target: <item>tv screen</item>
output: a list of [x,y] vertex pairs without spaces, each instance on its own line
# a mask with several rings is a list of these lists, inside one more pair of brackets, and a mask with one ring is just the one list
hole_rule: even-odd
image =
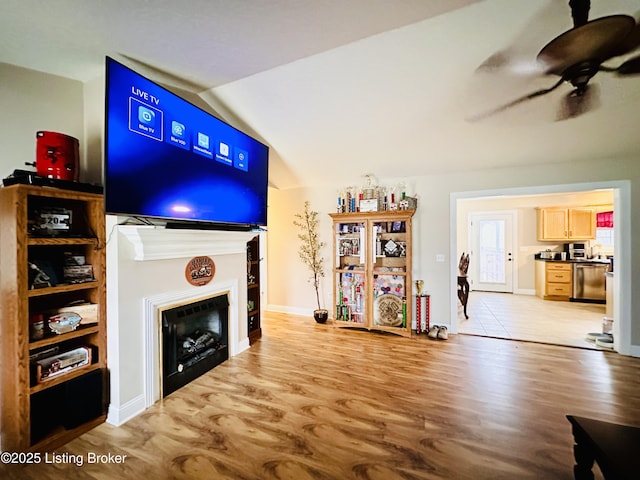
[[266,226],[267,217],[268,147],[111,58],[106,58],[106,72],[105,164],[104,168],[105,208],[107,214],[196,222],[205,222],[221,226]]

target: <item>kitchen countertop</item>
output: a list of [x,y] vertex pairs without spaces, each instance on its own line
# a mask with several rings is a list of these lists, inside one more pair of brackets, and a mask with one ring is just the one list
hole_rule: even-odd
[[565,260],[545,259],[540,258],[536,256],[535,260],[539,261],[557,263],[581,263],[606,264],[610,264],[610,261],[607,259],[590,259],[586,260],[570,259]]

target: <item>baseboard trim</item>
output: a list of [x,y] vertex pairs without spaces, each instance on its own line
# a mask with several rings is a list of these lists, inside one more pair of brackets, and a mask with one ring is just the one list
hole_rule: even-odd
[[535,295],[535,289],[518,289],[514,291],[514,294],[529,295]]
[[280,313],[296,315],[304,316],[313,317],[313,310],[311,310],[304,308],[286,306],[269,304],[266,308],[267,311],[275,313]]
[[634,345],[630,345],[628,355],[634,357],[640,357],[640,346]]
[[120,426],[141,413],[146,409],[145,396],[141,394],[119,407],[114,406],[113,403],[109,405],[108,413],[106,421],[115,426]]
[[238,341],[238,351],[236,355],[250,348],[250,342],[248,337]]

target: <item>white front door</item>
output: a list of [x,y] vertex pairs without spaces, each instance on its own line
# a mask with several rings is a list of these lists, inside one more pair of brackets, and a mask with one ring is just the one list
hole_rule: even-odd
[[471,282],[471,289],[485,291],[513,293],[513,271],[514,257],[512,249],[513,237],[513,212],[497,213],[470,214],[471,250],[469,270]]

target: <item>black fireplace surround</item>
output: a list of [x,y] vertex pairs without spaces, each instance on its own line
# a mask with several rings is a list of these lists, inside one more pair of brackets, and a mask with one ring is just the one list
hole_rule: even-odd
[[221,363],[229,358],[228,339],[228,329],[229,305],[228,296],[224,294],[162,311],[162,372],[163,376],[162,395],[165,397]]

